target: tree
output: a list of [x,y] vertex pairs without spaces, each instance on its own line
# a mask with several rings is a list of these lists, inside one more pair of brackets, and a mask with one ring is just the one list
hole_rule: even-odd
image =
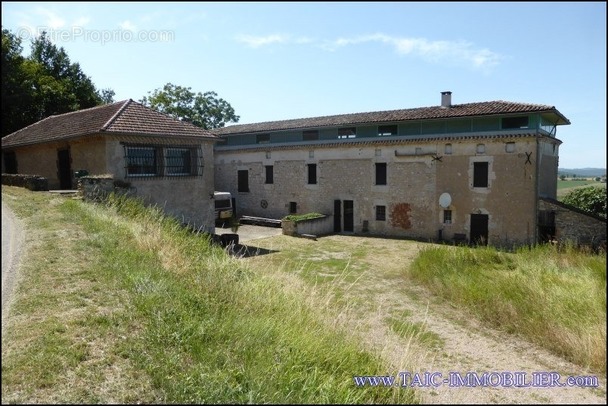
[[113,98],[114,93],[110,88],[98,92],[92,81],[82,70],[78,63],[72,63],[65,50],[53,44],[44,32],[38,37],[32,40],[30,56],[26,58],[21,55],[22,51],[21,38],[5,29],[2,30],[2,137],[49,116],[96,106]]
[[144,96],[141,100],[141,103],[153,109],[171,116],[177,119],[191,122],[193,124],[206,129],[210,129],[224,127],[227,122],[238,122],[239,118],[235,113],[231,105],[223,99],[217,97],[217,93],[210,91],[203,93],[193,93],[190,87],[184,87],[175,85],[171,83],[167,83],[162,89],[157,89],[149,93],[149,97]]
[[563,174],[559,176],[560,180],[565,181],[566,177],[567,176]]
[[607,218],[607,196],[605,187],[601,187],[589,186],[590,187],[578,188],[573,190],[564,196],[563,202],[586,212],[605,218]]

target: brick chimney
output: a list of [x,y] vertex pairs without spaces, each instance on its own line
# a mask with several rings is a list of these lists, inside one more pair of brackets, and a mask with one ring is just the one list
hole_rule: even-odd
[[452,107],[451,106],[451,96],[452,92],[450,91],[443,91],[445,92],[441,92],[441,107],[446,108]]

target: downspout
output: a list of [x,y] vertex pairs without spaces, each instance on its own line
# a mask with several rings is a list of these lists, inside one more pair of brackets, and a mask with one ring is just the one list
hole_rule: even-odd
[[[534,238],[533,245],[536,245],[538,242],[538,225],[539,207],[540,185],[539,179],[540,175],[540,147],[539,139],[540,135],[538,130],[539,122],[537,122],[536,129],[536,134],[535,138],[536,142],[536,172],[534,177],[535,179],[535,185],[534,208],[534,213],[533,217],[534,221],[533,228],[534,226]],[[541,118],[537,115],[538,121]]]

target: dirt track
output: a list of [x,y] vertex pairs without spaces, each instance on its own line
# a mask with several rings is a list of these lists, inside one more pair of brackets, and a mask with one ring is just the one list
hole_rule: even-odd
[[24,232],[22,223],[13,213],[2,200],[2,294],[2,333],[6,332],[5,325],[5,320],[8,314],[12,298],[12,293],[18,278],[18,269],[20,261],[21,251],[24,240]]

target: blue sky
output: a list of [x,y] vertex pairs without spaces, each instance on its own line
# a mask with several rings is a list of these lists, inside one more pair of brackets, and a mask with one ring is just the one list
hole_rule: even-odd
[[24,54],[29,54],[30,38],[45,29],[57,45],[64,48],[73,62],[78,62],[98,88],[113,88],[116,100],[138,99],[169,82],[200,92],[214,91],[233,106],[242,123],[440,105],[440,91],[452,91],[453,104],[498,100],[553,105],[573,123],[558,128],[557,137],[561,139],[560,168],[606,167],[606,2],[537,2],[441,3],[437,2],[307,3],[40,3],[2,2],[2,26],[23,37]]

